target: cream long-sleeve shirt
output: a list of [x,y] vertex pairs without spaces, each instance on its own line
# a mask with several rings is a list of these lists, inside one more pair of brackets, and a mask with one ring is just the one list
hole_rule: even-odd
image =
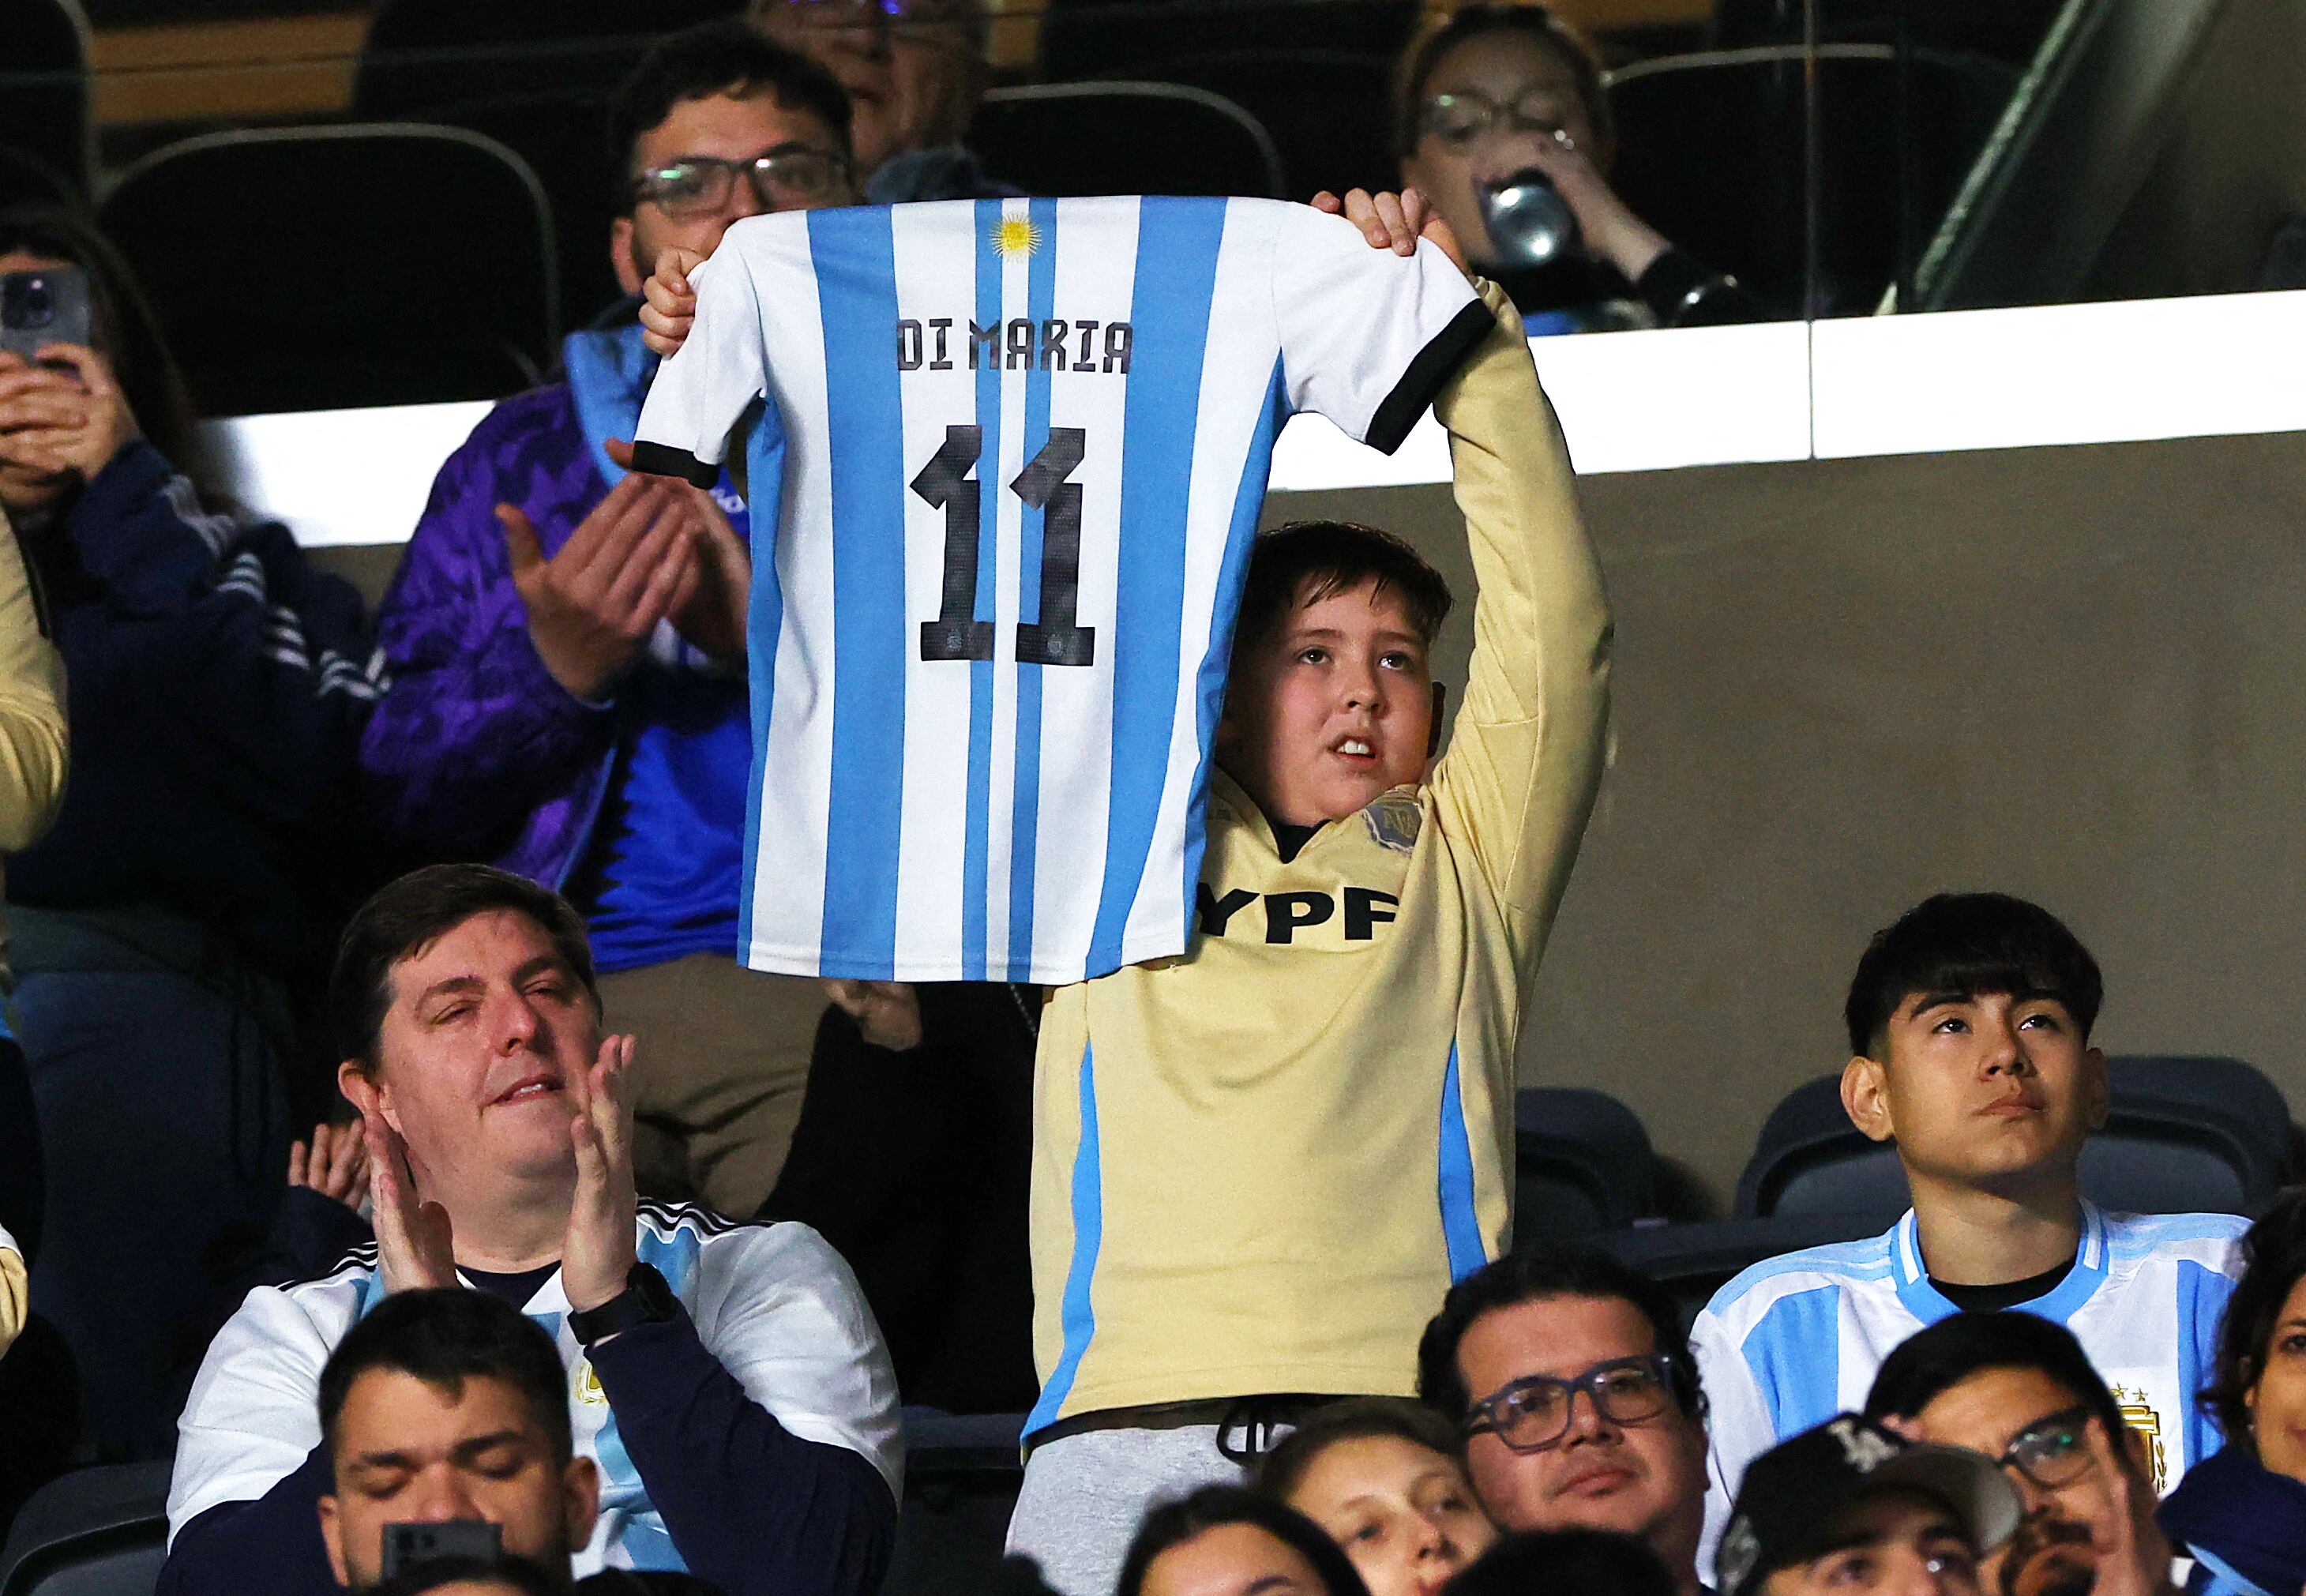
[[[61,805],[68,763],[68,733],[65,709],[65,671],[60,653],[42,631],[25,561],[4,513],[0,513],[0,857],[27,849],[45,832]],[[14,1332],[6,1316],[4,1284],[0,1284],[0,1342]],[[0,985],[7,982],[5,920],[0,920]]]

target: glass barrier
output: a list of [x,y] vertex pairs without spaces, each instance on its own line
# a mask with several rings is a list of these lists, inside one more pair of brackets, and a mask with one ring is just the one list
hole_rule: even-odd
[[[610,149],[615,88],[671,26],[744,13],[727,0],[642,5],[522,0],[11,0],[0,47],[0,206],[52,201],[90,207],[139,271],[209,413],[487,397],[550,367],[559,336],[617,304],[650,242],[705,242],[748,205],[990,193],[1197,192],[1306,197],[1319,189],[1418,183],[1488,271],[1508,284],[1537,334],[2306,286],[2306,170],[2274,42],[2306,0],[1581,0],[1456,7],[1382,0],[753,0],[753,20],[827,65],[850,97],[854,160],[841,172],[800,150],[749,175],[693,161],[662,116]],[[365,296],[375,337],[281,366],[322,303]],[[262,263],[274,320],[260,347],[223,301]],[[805,111],[779,124],[779,141],[838,155],[838,136]],[[467,319],[452,348],[412,348],[406,329],[428,314]]]

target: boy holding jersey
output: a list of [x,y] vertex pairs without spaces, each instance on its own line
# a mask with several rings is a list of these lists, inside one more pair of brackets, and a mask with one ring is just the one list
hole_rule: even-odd
[[2108,1215],[2080,1196],[2079,1162],[2083,1143],[2108,1114],[2105,1057],[2088,1041],[2104,992],[2098,967],[2070,930],[2040,907],[1998,893],[1934,896],[1875,937],[1857,969],[1844,1013],[1853,1054],[1842,1075],[1842,1104],[1868,1138],[1894,1141],[1910,1188],[1913,1209],[1882,1237],[1794,1252],[1749,1268],[1721,1290],[1697,1320],[1692,1336],[1712,1402],[1709,1544],[1750,1460],[1781,1439],[1862,1403],[1882,1360],[1909,1336],[1960,1310],[2020,1310],[2064,1325],[2080,1341],[2133,1425],[2153,1435],[2164,1489],[2219,1443],[2196,1397],[2208,1379],[2218,1321],[2239,1267],[2233,1245],[2247,1222],[2230,1215]]

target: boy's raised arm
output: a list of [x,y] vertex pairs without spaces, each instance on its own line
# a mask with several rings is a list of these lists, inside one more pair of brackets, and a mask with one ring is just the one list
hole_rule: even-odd
[[1435,402],[1435,414],[1450,433],[1456,499],[1465,519],[1478,590],[1467,688],[1431,786],[1446,824],[1466,840],[1507,913],[1515,962],[1525,970],[1534,960],[1562,891],[1599,784],[1607,719],[1611,623],[1599,565],[1576,508],[1572,469],[1554,414],[1540,387],[1518,314],[1500,288],[1476,282],[1499,324]]

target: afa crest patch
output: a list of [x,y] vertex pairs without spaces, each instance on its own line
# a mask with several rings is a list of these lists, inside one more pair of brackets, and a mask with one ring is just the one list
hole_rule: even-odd
[[606,1406],[608,1400],[589,1360],[581,1360],[571,1371],[572,1394],[577,1403],[586,1406]]
[[1404,855],[1413,852],[1422,830],[1423,809],[1409,789],[1402,789],[1384,794],[1361,812],[1372,839],[1381,847]]

